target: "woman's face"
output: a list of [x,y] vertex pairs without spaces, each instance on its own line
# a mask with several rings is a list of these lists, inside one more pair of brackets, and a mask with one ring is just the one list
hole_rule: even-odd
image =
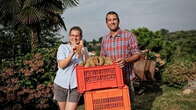
[[78,45],[80,42],[81,38],[80,31],[76,30],[72,30],[69,35],[69,41],[70,41],[72,45]]

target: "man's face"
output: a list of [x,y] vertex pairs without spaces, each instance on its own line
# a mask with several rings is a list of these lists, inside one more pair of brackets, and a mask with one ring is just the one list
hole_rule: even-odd
[[79,43],[81,39],[80,31],[76,30],[72,30],[69,35],[69,39],[71,43],[75,45],[75,44],[79,44]]
[[117,16],[114,14],[110,14],[108,15],[107,16],[106,23],[107,25],[111,32],[112,31],[117,31],[119,27],[119,22]]

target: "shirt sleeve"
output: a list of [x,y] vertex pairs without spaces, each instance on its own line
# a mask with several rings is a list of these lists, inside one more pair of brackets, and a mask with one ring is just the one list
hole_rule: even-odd
[[61,60],[65,59],[68,55],[69,52],[67,47],[66,49],[66,46],[62,45],[60,45],[57,52],[57,60]]
[[88,51],[87,47],[84,47],[83,50],[84,50],[84,54],[88,56]]
[[100,56],[106,56],[105,50],[104,47],[104,38],[101,43],[101,47]]
[[81,56],[83,57],[83,61],[86,61],[89,56],[88,51],[89,50],[85,47],[82,48],[83,53],[82,51],[83,55]]
[[130,51],[132,55],[138,53],[139,53],[138,42],[136,36],[134,34],[130,33],[129,46],[130,44]]

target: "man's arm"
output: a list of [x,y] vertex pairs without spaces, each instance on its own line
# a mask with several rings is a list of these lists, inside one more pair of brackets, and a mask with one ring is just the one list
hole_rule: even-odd
[[139,60],[140,55],[140,52],[138,46],[137,40],[135,35],[131,33],[130,34],[129,39],[130,37],[129,41],[130,51],[132,55],[133,56],[131,56],[127,58],[121,58],[116,60],[115,62],[120,65],[121,69],[122,68],[124,67],[126,63],[132,63],[136,61],[138,58]]
[[139,53],[132,55],[131,57],[125,58],[125,62],[128,63],[132,63],[139,59],[140,55]]
[[115,61],[115,63],[117,63],[122,69],[126,64],[127,63],[132,63],[136,61],[138,58],[139,60],[140,54],[138,53],[135,54],[130,57],[126,58],[120,58]]

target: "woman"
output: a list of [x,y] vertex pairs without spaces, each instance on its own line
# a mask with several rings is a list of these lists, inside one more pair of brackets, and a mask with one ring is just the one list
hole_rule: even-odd
[[60,110],[75,110],[77,109],[77,105],[80,98],[81,94],[77,92],[77,83],[75,66],[79,63],[83,61],[88,57],[87,53],[88,53],[86,48],[84,48],[82,38],[82,31],[80,27],[76,26],[75,26],[71,28],[69,32],[69,43],[67,44],[61,44],[59,48],[58,49],[57,55],[58,69],[54,82],[54,99],[57,100]]

